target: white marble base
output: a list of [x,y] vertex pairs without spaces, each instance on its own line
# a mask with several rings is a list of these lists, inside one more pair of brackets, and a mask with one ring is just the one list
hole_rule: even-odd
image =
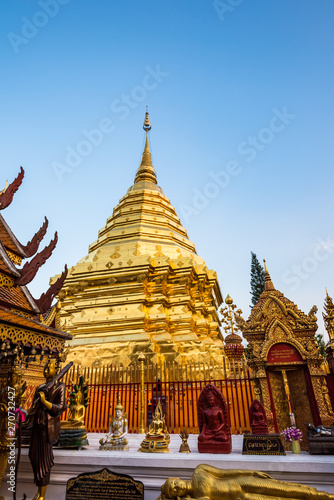
[[[191,454],[182,454],[178,452],[182,441],[178,435],[171,435],[170,453],[163,454],[138,452],[140,444],[145,435],[128,434],[129,451],[109,451],[99,450],[99,440],[102,434],[88,434],[89,445],[80,451],[76,450],[54,449],[55,463],[51,473],[51,482],[48,487],[46,500],[65,500],[66,484],[68,479],[85,472],[91,472],[106,468],[116,473],[126,474],[144,483],[145,493],[145,500],[155,500],[159,495],[160,487],[166,479],[173,476],[190,479],[193,471],[198,464],[204,463],[225,469],[248,469],[266,472],[276,479],[287,481],[302,483],[334,494],[334,455],[309,455],[306,451],[298,455],[287,452],[286,456],[260,456],[242,455],[242,436],[232,436],[232,453],[225,455],[201,454],[197,452],[197,435],[191,435],[188,440]],[[28,456],[28,451],[25,447],[22,451],[19,473],[17,500],[22,500],[24,491],[28,500],[32,499],[37,489],[33,482],[33,475]],[[12,500],[12,493],[8,492],[5,477],[0,492],[6,500]]]

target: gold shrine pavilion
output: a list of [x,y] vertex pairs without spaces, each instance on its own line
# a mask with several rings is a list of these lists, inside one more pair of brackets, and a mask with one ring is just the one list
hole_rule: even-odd
[[306,433],[305,421],[316,425],[334,425],[334,413],[328,393],[328,389],[326,381],[326,373],[323,368],[323,359],[319,352],[319,348],[315,338],[317,327],[317,307],[313,306],[307,315],[298,309],[297,305],[287,298],[280,291],[275,289],[265,262],[265,288],[259,300],[253,308],[247,322],[240,315],[235,317],[244,338],[248,341],[248,364],[253,372],[254,393],[263,403],[265,408],[269,426],[272,431],[281,431],[292,424],[291,415],[294,415],[297,427]]
[[225,355],[222,335],[219,328],[218,308],[223,300],[215,271],[207,269],[204,261],[197,253],[169,200],[158,185],[156,173],[152,163],[148,133],[151,128],[148,112],[146,112],[144,126],[146,141],[140,165],[135,176],[134,183],[114,209],[105,226],[99,231],[97,240],[90,245],[88,254],[70,269],[59,296],[61,304],[59,318],[61,328],[73,335],[68,358],[83,366],[90,366],[94,363],[110,364],[127,366],[136,359],[139,352],[144,352],[149,362],[174,361],[179,362],[202,361],[219,363]]

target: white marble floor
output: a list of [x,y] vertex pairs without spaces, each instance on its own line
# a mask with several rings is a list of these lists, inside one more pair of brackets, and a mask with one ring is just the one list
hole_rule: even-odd
[[[50,484],[48,488],[47,500],[65,500],[66,488],[67,481],[81,473],[97,471],[106,467],[116,473],[126,474],[144,483],[145,493],[145,500],[154,500],[158,497],[161,485],[169,477],[175,476],[190,480],[193,471],[198,464],[204,463],[225,469],[248,469],[266,472],[276,479],[306,484],[334,494],[334,455],[311,455],[306,452],[297,455],[287,452],[286,456],[276,456],[242,455],[242,436],[232,436],[232,453],[227,455],[201,454],[197,452],[197,435],[190,435],[188,442],[191,450],[191,454],[179,454],[179,449],[181,441],[178,435],[171,435],[170,453],[162,454],[139,453],[138,449],[143,435],[128,435],[129,451],[100,451],[98,442],[102,434],[88,434],[90,445],[80,451],[74,450],[54,449],[55,464],[52,470]],[[23,448],[19,472],[19,481],[17,495],[17,500],[22,500],[24,491],[28,500],[33,497],[36,489],[28,456],[28,450]],[[5,477],[0,492],[6,500],[13,499],[12,494],[8,491]]]

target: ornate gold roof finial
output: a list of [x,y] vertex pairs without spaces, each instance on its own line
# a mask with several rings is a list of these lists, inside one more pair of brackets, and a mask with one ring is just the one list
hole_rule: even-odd
[[145,121],[144,119],[143,129],[147,132],[151,130],[151,125],[149,117],[148,108],[148,106],[146,106]]
[[227,355],[229,359],[241,359],[244,349],[242,345],[242,340],[240,336],[236,333],[239,329],[236,322],[235,315],[239,316],[243,312],[239,309],[235,311],[237,306],[233,304],[233,300],[228,293],[224,303],[227,305],[220,310],[223,316],[222,323],[224,326],[225,333],[231,332],[226,336],[225,341],[225,350]]
[[333,301],[328,292],[326,287],[326,297],[324,307],[323,317],[326,329],[331,343],[334,341],[334,306]]
[[148,110],[146,106],[145,120],[144,121],[143,127],[146,133],[146,138],[144,150],[139,168],[137,171],[135,179],[135,184],[140,182],[145,181],[157,184],[156,172],[153,167],[150,149],[149,144],[148,133],[151,129],[151,125]]
[[271,291],[275,290],[275,288],[272,281],[266,264],[266,260],[264,258],[263,260],[264,264],[265,276],[265,285],[264,290],[267,291]]

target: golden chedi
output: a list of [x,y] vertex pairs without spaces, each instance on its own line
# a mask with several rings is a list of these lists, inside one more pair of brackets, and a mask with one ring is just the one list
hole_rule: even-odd
[[168,361],[185,362],[199,360],[220,362],[224,355],[223,338],[219,329],[218,308],[222,301],[221,293],[215,272],[207,268],[203,259],[197,255],[194,244],[190,241],[172,205],[157,183],[156,173],[152,164],[148,133],[151,127],[147,111],[144,126],[146,141],[140,165],[133,184],[108,218],[105,227],[100,230],[96,241],[90,245],[88,255],[71,268],[59,296],[61,303],[59,322],[62,328],[73,335],[69,359],[87,367],[97,360],[104,364],[127,365],[136,359],[139,352],[143,351],[149,361]]
[[159,401],[154,412],[153,418],[148,431],[144,440],[142,441],[140,449],[138,451],[142,452],[163,453],[168,453],[169,451],[168,447],[170,442],[170,438],[165,421],[165,419],[160,401]]

